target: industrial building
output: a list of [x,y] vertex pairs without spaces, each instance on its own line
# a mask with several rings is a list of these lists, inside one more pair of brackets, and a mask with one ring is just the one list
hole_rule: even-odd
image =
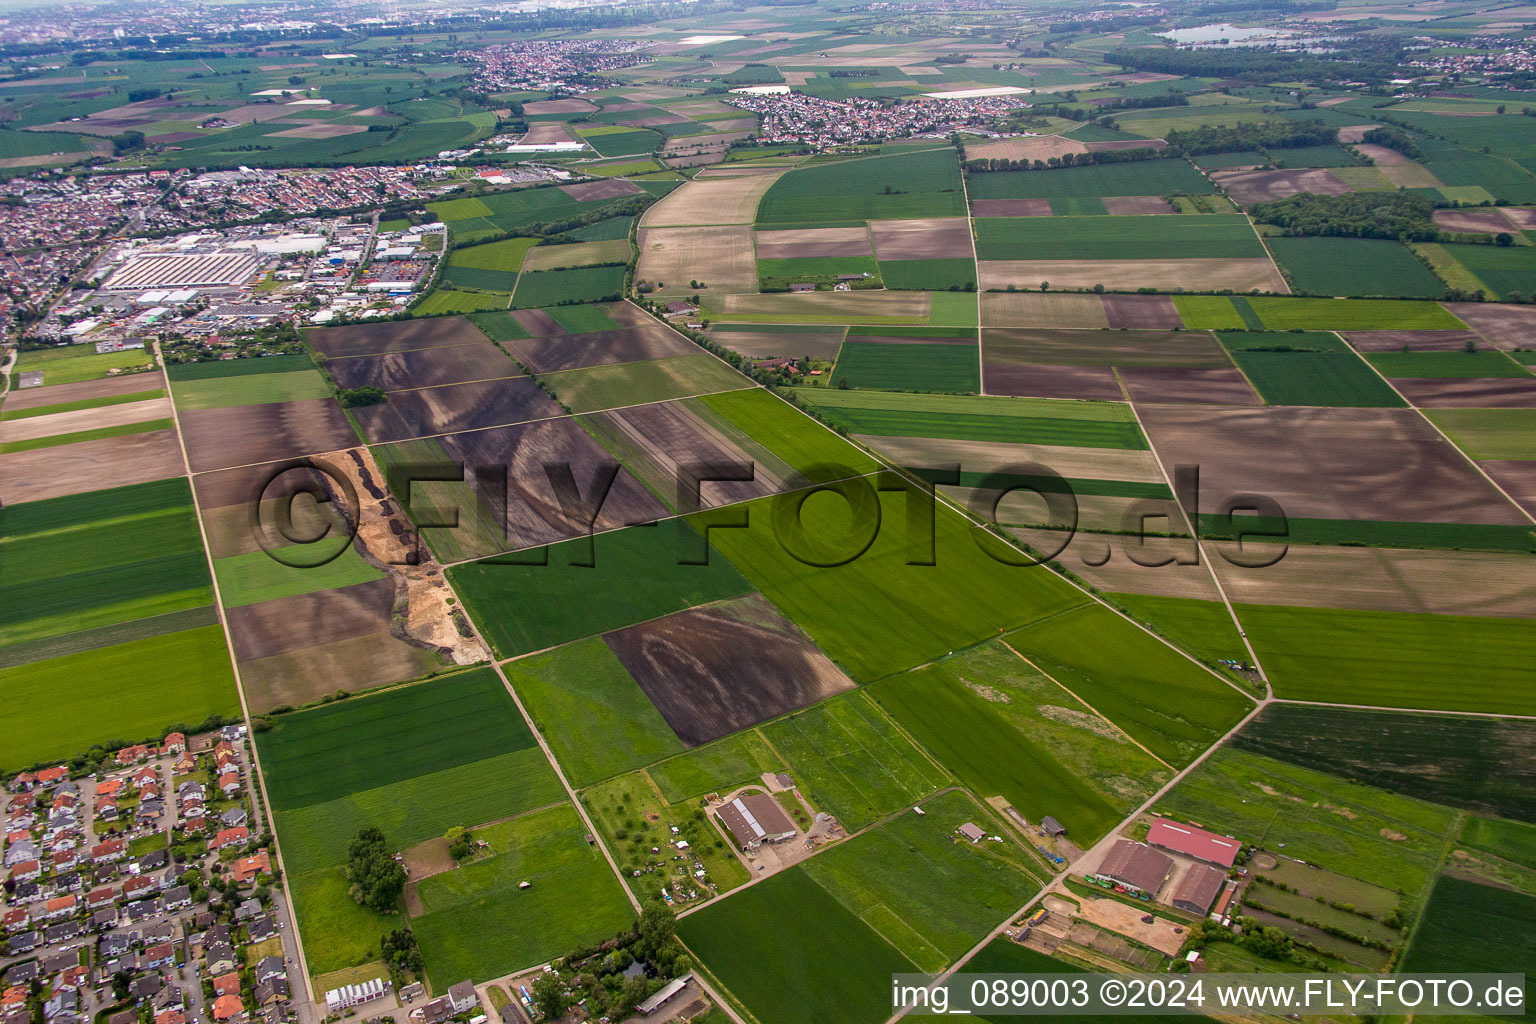
[[239,287],[249,282],[261,263],[260,257],[248,253],[219,252],[203,254],[154,254],[131,259],[113,274],[103,287],[106,291],[141,291],[154,289],[229,288]]
[[765,843],[777,843],[792,838],[796,833],[795,827],[773,797],[763,793],[751,793],[734,799],[719,808],[717,816],[743,852],[755,850]]

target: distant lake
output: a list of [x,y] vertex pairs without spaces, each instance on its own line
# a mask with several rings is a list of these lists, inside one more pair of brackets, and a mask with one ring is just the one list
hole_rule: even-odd
[[1290,40],[1295,34],[1288,30],[1273,28],[1243,28],[1223,23],[1171,30],[1157,35],[1180,44],[1221,44],[1224,40],[1227,45],[1252,44],[1259,41]]

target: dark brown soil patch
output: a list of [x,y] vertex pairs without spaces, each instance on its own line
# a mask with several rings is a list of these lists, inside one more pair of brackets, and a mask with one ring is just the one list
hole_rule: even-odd
[[655,322],[637,327],[572,335],[514,340],[504,344],[518,361],[538,373],[683,355],[697,354],[698,349],[679,335]]
[[1392,383],[1412,404],[1427,408],[1536,408],[1536,377],[1515,378],[1394,379]]
[[1152,295],[1128,295],[1114,294],[1101,297],[1110,328],[1167,330],[1179,329],[1184,325],[1171,297]]
[[514,423],[563,414],[560,406],[526,376],[499,380],[481,381],[391,393],[386,402],[354,409],[354,415],[372,444]]
[[1474,332],[1460,330],[1438,331],[1381,330],[1373,331],[1347,332],[1343,336],[1356,350],[1362,352],[1397,352],[1406,349],[1412,351],[1462,351],[1467,341],[1477,341],[1478,337]]
[[346,448],[356,444],[357,437],[339,406],[330,398],[181,412],[180,420],[192,470],[198,472],[285,459]]
[[627,180],[618,177],[589,182],[559,186],[560,190],[577,201],[585,202],[617,198],[642,193],[643,189]]
[[1083,399],[1122,400],[1123,395],[1110,366],[1094,366],[1011,364],[983,363],[983,387],[986,394],[1028,397]]
[[395,600],[395,583],[388,578],[366,583],[283,598],[227,610],[227,616],[235,653],[243,663],[386,630],[390,627]]
[[331,360],[326,367],[341,388],[374,386],[391,391],[521,375],[521,369],[493,344],[485,343],[447,348],[417,350]]
[[1133,401],[1143,403],[1182,403],[1216,405],[1260,405],[1260,400],[1237,368],[1217,369],[1203,369],[1140,367],[1128,367],[1118,371]]
[[1109,215],[1152,215],[1175,214],[1175,210],[1164,198],[1156,196],[1131,196],[1127,197],[1105,197],[1104,202]]
[[460,316],[414,320],[368,323],[341,327],[313,329],[307,332],[307,338],[318,351],[333,357],[363,355],[431,348],[485,343],[487,338],[468,320]]
[[1490,303],[1443,303],[1445,307],[1493,347],[1509,350],[1521,347],[1530,347],[1536,335],[1536,306],[1511,305]]
[[1048,199],[979,199],[972,201],[972,212],[975,217],[1043,217],[1052,215]]
[[1288,170],[1238,170],[1213,172],[1211,177],[1223,187],[1234,201],[1244,205],[1278,200],[1304,192],[1322,195],[1342,195],[1352,191],[1347,185],[1324,169],[1292,169]]

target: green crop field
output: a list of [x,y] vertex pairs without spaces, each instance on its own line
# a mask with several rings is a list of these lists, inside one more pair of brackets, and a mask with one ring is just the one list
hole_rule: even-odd
[[512,238],[495,242],[455,249],[449,254],[442,278],[444,282],[459,287],[506,293],[512,292],[518,281],[518,275],[527,251],[539,243],[538,238]]
[[1050,814],[1065,825],[1074,842],[1085,848],[1104,835],[1172,774],[1101,721],[1080,709],[1069,695],[1002,644],[996,642],[879,683],[870,691],[901,725],[981,797],[1001,796],[1033,823]]
[[883,260],[877,263],[880,275],[887,289],[943,291],[954,289],[974,291],[977,282],[975,262],[968,258],[938,258],[918,260]]
[[835,433],[763,388],[718,393],[691,400],[689,404],[716,429],[749,452],[758,447],[793,470],[803,472],[816,464],[834,464],[848,468],[848,475],[873,471],[877,466],[874,460]]
[[260,375],[272,373],[285,373],[314,369],[314,362],[307,353],[289,355],[264,356],[257,358],[218,360],[189,363],[175,363],[167,365],[166,374],[172,383],[252,375]]
[[[1387,547],[1456,548],[1472,550],[1529,551],[1536,542],[1536,527],[1515,525],[1288,518],[1283,528],[1278,520],[1260,517],[1236,517],[1236,524],[1244,532],[1286,536],[1290,543]],[[1212,539],[1234,539],[1239,530],[1225,517],[1210,513],[1200,513],[1199,522],[1202,536]]]
[[173,427],[173,419],[165,418],[44,436],[4,443],[0,443],[0,454],[22,452],[154,431],[168,430]]
[[1530,974],[1536,971],[1536,896],[1446,875],[1437,879],[1414,940],[1400,967],[1404,972],[1504,972]]
[[1419,893],[1434,871],[1455,820],[1455,811],[1404,796],[1399,796],[1300,767],[1222,747],[1158,801],[1154,809],[1271,850],[1282,850],[1288,856],[1411,895]]
[[1146,449],[1146,443],[1128,407],[1116,404],[999,397],[961,397],[859,393],[841,390],[800,388],[793,391],[797,399],[816,410],[822,417],[850,433],[1113,448]]
[[167,397],[164,388],[120,395],[112,395],[8,411],[0,410],[0,422],[5,422],[61,413],[108,407]]
[[683,520],[667,520],[653,526],[611,531],[550,546],[546,560],[532,565],[530,556],[503,556],[452,567],[446,572],[467,609],[500,657],[511,657],[625,626],[698,605],[748,593],[752,588],[725,559],[711,559],[708,565],[683,564],[682,552],[700,549],[703,540]]
[[659,133],[645,129],[622,129],[618,131],[610,131],[602,129],[583,132],[578,129],[584,140],[590,145],[603,157],[610,157],[651,153],[664,139]]
[[584,840],[584,824],[568,803],[477,830],[476,837],[490,843],[491,852],[469,864],[424,880],[416,888],[423,913],[412,920],[435,992],[466,978],[482,981],[542,963],[582,945],[606,939],[628,929],[634,917],[620,885],[600,852]]
[[989,218],[975,220],[977,256],[983,260],[1099,259],[1112,260],[1202,258],[1265,258],[1265,250],[1245,216],[1235,215],[1189,216],[1045,217]]
[[[1042,566],[1005,565],[999,558],[1022,559],[1022,555],[973,527],[942,505],[936,512],[932,554],[942,572],[908,560],[926,560],[927,541],[909,545],[904,527],[908,496],[891,490],[877,495],[882,516],[876,520],[871,492],[849,483],[832,487],[858,502],[858,511],[830,494],[819,494],[802,506],[798,523],[773,514],[775,506],[793,513],[796,498],[765,499],[746,505],[751,520],[746,528],[710,530],[710,541],[771,601],[809,633],[819,646],[859,681],[876,679],[1083,602],[1084,596]],[[836,567],[812,568],[803,559],[832,563],[854,556],[874,528],[874,538],[859,556]],[[702,523],[721,513],[706,512],[694,518]]]
[[81,382],[106,377],[114,369],[153,366],[152,354],[143,349],[133,349],[112,353],[96,354],[94,345],[88,344],[24,351],[20,355],[14,371],[18,373],[43,372],[43,386]]
[[966,212],[957,157],[953,149],[941,148],[911,153],[897,153],[815,165],[790,171],[772,185],[759,204],[756,220],[759,225],[799,225],[838,224],[875,219],[898,219],[964,216]]
[[[925,802],[925,815],[903,814],[804,863],[804,870],[809,876],[926,971],[937,970],[966,951],[1040,888],[1025,867],[1024,854],[1011,842],[974,845],[956,841],[954,834],[960,823],[982,819],[985,827],[992,824],[983,808],[963,793],[947,792]],[[891,929],[886,922],[900,923]]]
[[1209,672],[1104,607],[1091,604],[1008,635],[1008,644],[1163,760],[1176,765],[1186,764],[1234,725],[1252,708],[1252,702]]
[[855,342],[851,340],[841,347],[834,373],[836,379],[856,388],[908,391],[975,393],[980,391],[980,355],[975,345]]
[[1463,822],[1460,840],[1466,845],[1499,857],[1532,870],[1536,870],[1536,825],[1511,820],[1470,817]]
[[1356,354],[1332,334],[1317,333],[1299,334],[1280,332],[1228,332],[1217,335],[1245,375],[1267,404],[1342,407],[1402,407],[1407,403]]
[[945,774],[910,743],[863,692],[845,694],[761,729],[775,751],[784,756],[815,807],[835,815],[851,832],[930,795],[947,780]]
[[577,413],[656,402],[748,387],[751,382],[719,359],[706,353],[644,361],[605,365],[549,373],[539,376],[568,408]]
[[1263,324],[1255,318],[1252,324],[1235,308],[1231,299],[1224,296],[1174,295],[1173,301],[1185,327],[1193,329],[1241,331],[1248,328],[1261,329]]
[[[890,974],[915,970],[917,966],[807,874],[805,867],[795,865],[677,922],[677,933],[692,954],[761,1021],[814,1021],[818,1024],[863,1024],[890,1014]],[[815,933],[816,942],[785,942],[786,935]],[[830,948],[837,951],[835,958],[825,955]]]
[[1047,170],[974,173],[969,175],[967,184],[971,199],[1065,198],[1119,196],[1163,196],[1173,194],[1202,194],[1215,192],[1215,186],[1183,158],[1104,164]]
[[524,339],[531,335],[510,313],[497,311],[471,313],[469,319],[489,339],[496,342]]
[[1276,704],[1268,707],[1232,739],[1235,747],[1379,788],[1485,814],[1536,820],[1536,765],[1518,753],[1536,740],[1536,724],[1524,720],[1425,714]]
[[410,308],[413,315],[424,316],[447,314],[470,313],[487,310],[499,310],[507,308],[510,297],[509,293],[501,292],[461,291],[438,286]]
[[1103,595],[1137,619],[1153,627],[1156,631],[1218,670],[1223,659],[1246,660],[1246,651],[1226,606],[1220,602],[1197,599],[1116,593]]
[[1394,707],[1536,715],[1536,694],[1530,689],[1528,668],[1536,654],[1536,634],[1512,628],[1508,619],[1373,611],[1244,605],[1237,611],[1279,697]]
[[1448,254],[1491,290],[1494,298],[1512,298],[1514,293],[1528,297],[1536,286],[1536,246],[1497,246],[1447,243],[1443,247]]
[[1052,215],[1057,217],[1068,216],[1103,216],[1109,213],[1103,198],[1088,196],[1084,197],[1056,197],[1048,200]]
[[[8,770],[78,754],[93,744],[114,741],[135,742],[160,738],[174,724],[195,726],[211,715],[238,715],[239,704],[222,627],[214,624],[0,669],[0,691],[6,695],[0,706],[0,747]],[[167,671],[146,672],[144,666],[165,666]]]
[[172,383],[171,390],[177,408],[181,410],[200,410],[246,405],[328,398],[331,392],[323,376],[313,369],[295,371],[219,377]]
[[[277,718],[272,729],[260,734],[259,742],[274,810],[283,811],[333,799],[534,746],[534,740],[494,671],[481,668]],[[408,727],[412,743],[401,747],[401,730]]]
[[1505,352],[1483,350],[1471,352],[1390,352],[1370,354],[1364,357],[1385,376],[1391,378],[1472,378],[1527,377],[1531,374]]
[[[1271,330],[1311,329],[1316,330],[1456,330],[1464,327],[1458,319],[1437,303],[1426,301],[1394,300],[1295,298],[1257,296],[1243,299],[1261,320],[1264,328]],[[1205,326],[1186,321],[1186,327],[1196,328]]]
[[618,329],[621,325],[608,313],[608,308],[600,305],[578,304],[579,305],[555,306],[541,310],[552,318],[565,330],[570,333],[582,333]]
[[1536,409],[1441,409],[1426,412],[1427,416],[1473,459],[1536,460]]
[[1421,263],[1403,243],[1394,240],[1326,237],[1271,237],[1265,241],[1270,252],[1289,278],[1295,291],[1302,294],[1419,298],[1437,298],[1445,292],[1447,286]]
[[764,772],[781,770],[787,767],[766,743],[755,728],[688,751],[651,766],[646,772],[667,801],[674,804],[704,796],[711,792],[726,792],[735,786],[759,779]]
[[625,268],[621,266],[600,266],[524,273],[518,280],[517,288],[513,296],[512,308],[521,309],[564,303],[595,302],[619,298],[623,288]]
[[308,553],[299,546],[285,553],[281,549],[270,554],[261,550],[215,560],[214,567],[219,582],[221,602],[226,609],[275,599],[382,579],[384,574],[366,562],[354,547],[349,547],[339,556],[320,566],[307,566],[302,559]]
[[683,745],[603,639],[595,637],[508,663],[504,670],[575,787],[583,786],[658,761],[683,750]]

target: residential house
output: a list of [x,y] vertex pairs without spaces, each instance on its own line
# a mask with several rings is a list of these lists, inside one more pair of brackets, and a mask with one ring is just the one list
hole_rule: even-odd
[[246,1011],[238,994],[219,996],[213,1003],[213,1019],[221,1022],[232,1021],[242,1018]]
[[237,883],[245,884],[261,874],[271,872],[270,858],[268,852],[264,849],[251,856],[234,861],[230,868],[231,875]]

